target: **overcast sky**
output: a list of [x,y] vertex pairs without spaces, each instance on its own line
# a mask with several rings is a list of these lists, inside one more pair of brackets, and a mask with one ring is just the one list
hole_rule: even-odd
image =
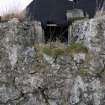
[[14,13],[19,12],[25,9],[33,0],[0,0],[0,16],[10,13]]

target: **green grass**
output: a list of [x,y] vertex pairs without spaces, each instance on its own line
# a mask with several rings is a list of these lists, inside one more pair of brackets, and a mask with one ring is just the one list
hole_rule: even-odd
[[61,56],[65,54],[70,54],[83,52],[81,53],[88,53],[88,49],[81,43],[71,43],[71,44],[65,47],[53,47],[47,46],[43,47],[43,53],[47,54],[47,55],[55,57],[56,56]]
[[79,20],[86,19],[86,17],[74,17],[69,20],[72,22]]
[[53,57],[57,57],[63,55],[64,53],[64,49],[62,48],[56,48],[44,47],[43,50],[44,53],[48,55]]
[[38,44],[34,45],[35,49],[36,47],[38,51],[38,55],[41,56],[42,55],[43,57],[43,53],[44,53],[50,56],[55,57],[63,56],[65,54],[69,55],[70,54],[84,52],[82,53],[87,53],[88,51],[88,49],[81,43],[76,43],[74,42],[68,45],[56,44],[51,45],[47,44],[43,44],[37,45]]
[[81,69],[80,68],[79,73],[81,76],[85,76],[88,75],[88,70],[86,69]]
[[80,53],[78,52],[88,53],[88,49],[85,47],[83,43],[70,43],[72,44],[68,45],[67,49],[66,47],[66,52],[71,53]]
[[43,50],[44,53],[51,56],[52,54],[52,49],[49,47],[44,47]]

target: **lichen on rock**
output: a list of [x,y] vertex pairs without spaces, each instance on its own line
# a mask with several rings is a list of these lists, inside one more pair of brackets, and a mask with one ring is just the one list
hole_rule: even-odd
[[[53,50],[57,53],[53,53],[57,56],[52,56],[48,53],[43,52],[42,46],[41,53],[35,43],[37,39],[35,31],[33,22],[25,21],[21,23],[12,21],[8,22],[0,23],[0,105],[105,105],[105,86],[104,82],[105,68],[105,60],[104,49],[105,51],[104,42],[105,44],[104,29],[105,25],[104,23],[105,19],[101,17],[96,19],[76,22],[73,27],[73,36],[75,43],[83,43],[84,47],[75,45],[75,48],[70,47],[69,52],[70,53],[66,52],[68,47],[67,45],[63,45],[66,46],[59,51],[60,46],[56,47],[57,50]],[[84,48],[86,51],[82,49],[80,48]],[[72,48],[72,52],[71,49]]]

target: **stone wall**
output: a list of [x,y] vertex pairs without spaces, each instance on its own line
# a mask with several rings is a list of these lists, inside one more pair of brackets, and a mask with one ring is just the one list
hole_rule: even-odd
[[[105,65],[105,54],[104,56],[105,50],[105,45],[104,47],[105,41],[105,16],[101,16],[103,17],[98,17],[93,19],[87,20],[83,20],[74,22],[73,26],[72,24],[72,33],[70,37],[71,37],[71,43],[73,42],[77,43],[81,43],[87,47],[88,49],[88,54],[86,60],[85,58],[86,63],[84,65],[85,68],[88,69],[89,74],[94,75],[86,80],[90,80],[95,87],[94,88],[94,89],[92,88],[93,90],[97,90],[90,95],[92,100],[91,101],[92,103],[86,103],[86,105],[104,105],[105,103],[104,104],[104,99],[103,99],[105,91],[102,92],[104,93],[101,93],[104,88],[105,88],[105,86],[103,85],[102,85],[105,78],[104,79]],[[97,86],[93,83],[96,81],[97,81]],[[100,87],[96,89],[95,88],[98,86]],[[90,87],[90,84],[87,85]],[[85,81],[86,82],[84,78],[83,81]],[[89,98],[89,94],[87,95]],[[95,78],[92,80],[90,79]],[[69,29],[70,31],[71,29],[71,28]],[[80,87],[83,88],[83,87],[84,86]],[[101,88],[102,90],[100,90]],[[89,92],[89,90],[87,91]],[[92,101],[93,99],[93,102]]]
[[97,69],[97,71],[98,71],[103,68],[105,61],[104,63],[105,58],[104,60],[105,56],[104,55],[105,50],[104,52],[105,46],[104,48],[105,38],[105,16],[101,17],[99,17],[94,19],[82,21],[78,21],[74,23],[72,31],[73,32],[71,38],[72,36],[72,41],[81,42],[88,48],[90,53],[94,55],[92,55],[94,59],[92,62],[92,64],[94,63],[96,67],[91,68],[92,70],[93,71]]
[[[16,21],[12,20],[11,21],[2,23],[0,23],[0,105],[17,105],[15,104],[26,105],[25,100],[27,101],[28,99],[27,105],[35,105],[30,103],[32,99],[34,98],[30,99],[27,97],[32,97],[31,94],[30,94],[33,87],[32,88],[28,87],[32,85],[30,85],[31,83],[34,87],[34,84],[30,82],[34,82],[32,76],[27,74],[31,71],[32,67],[32,65],[35,61],[34,56],[35,53],[34,44],[38,42],[36,31],[35,29],[36,29],[34,22],[29,22],[25,21],[21,23],[15,20]],[[23,84],[26,87],[21,87],[22,85],[23,79],[25,79],[25,80]],[[36,79],[40,78],[37,75]],[[24,93],[25,92],[25,94],[28,94],[28,95],[24,95]],[[28,93],[26,92],[29,92],[29,94]],[[28,104],[29,103],[31,104]]]
[[[75,52],[72,47],[73,52],[68,53],[65,51],[63,55],[56,54],[58,56],[50,56],[44,52],[40,54],[40,51],[38,51],[38,47],[36,43],[37,38],[33,27],[33,22],[27,22],[19,23],[12,21],[4,23],[0,23],[0,105],[105,105],[105,69],[104,62],[105,58],[104,51],[105,50],[104,46],[105,40],[104,41],[105,36],[104,32],[105,24],[105,20],[103,16],[99,18],[85,21],[79,21],[74,23],[73,33],[72,35],[73,43],[82,43],[88,50],[84,52],[82,50]],[[58,43],[56,46],[60,46]],[[60,53],[59,50],[56,51]],[[66,46],[66,44],[64,48],[68,46]]]

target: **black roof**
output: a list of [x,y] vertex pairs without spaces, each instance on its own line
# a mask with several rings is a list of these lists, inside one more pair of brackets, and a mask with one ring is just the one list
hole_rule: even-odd
[[[54,23],[62,25],[61,24],[65,25],[63,24],[67,24],[66,13],[67,10],[72,9],[73,9],[73,3],[67,0],[34,0],[28,7],[27,9],[28,13],[28,14],[32,20],[33,19],[40,21],[44,24],[46,24],[48,20],[49,21],[54,21]],[[95,13],[96,5],[96,0],[79,0],[78,4],[75,5],[75,8],[79,8],[84,10],[82,11],[85,11],[90,15],[88,16],[93,17]]]

